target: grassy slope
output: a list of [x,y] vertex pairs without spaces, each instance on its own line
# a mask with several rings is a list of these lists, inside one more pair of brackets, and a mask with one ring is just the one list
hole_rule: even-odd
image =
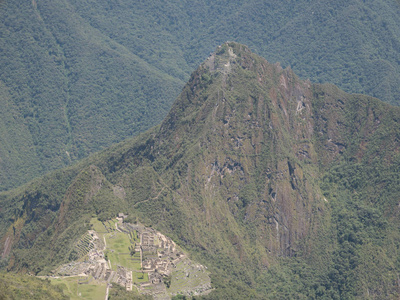
[[[124,266],[130,269],[139,270],[140,268],[140,262],[133,262],[130,255],[128,249],[131,245],[129,238],[127,234],[118,232],[111,237],[106,237],[107,248],[114,250],[114,252],[109,252],[108,256],[111,262],[111,266],[114,271],[116,271],[118,265]],[[124,255],[119,255],[119,253],[124,253]]]
[[144,2],[120,1],[113,3],[101,0],[94,5],[91,1],[59,0],[39,2],[4,1],[0,7],[1,25],[0,88],[2,123],[0,130],[0,189],[9,189],[48,171],[67,165],[71,162],[144,130],[161,121],[192,70],[219,44],[229,39],[244,43],[272,62],[279,61],[284,65],[291,65],[300,76],[309,77],[314,81],[335,83],[349,92],[363,92],[395,104],[399,96],[399,5],[397,1],[376,0],[368,4],[358,1],[298,1],[292,2],[252,0],[242,4],[228,1],[163,1]]
[[61,299],[59,300],[69,299],[68,297],[63,295],[62,290],[56,287],[52,286],[48,280],[44,280],[37,278],[33,276],[22,275],[8,274],[0,273],[0,299],[9,300],[13,299],[17,300],[21,299],[55,299]]
[[85,279],[87,278],[74,277],[69,278],[57,279],[50,279],[51,283],[57,287],[63,290],[63,293],[72,300],[79,299],[83,299],[94,300],[101,299],[105,297],[106,289],[106,284],[98,285],[100,284],[78,284],[78,279]]

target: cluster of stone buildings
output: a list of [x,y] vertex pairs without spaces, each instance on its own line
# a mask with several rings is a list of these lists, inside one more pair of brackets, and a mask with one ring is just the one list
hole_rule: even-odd
[[149,281],[145,282],[142,282],[138,287],[141,292],[147,292],[149,287],[151,287],[153,295],[159,293],[165,293],[166,287],[165,289],[164,278],[170,275],[178,262],[185,258],[183,252],[179,251],[176,245],[171,239],[151,228],[147,228],[141,225],[129,224],[124,224],[121,225],[120,229],[126,231],[136,231],[138,236],[140,239],[140,243],[136,245],[136,249],[140,251],[142,271],[148,274]]
[[[105,247],[95,231],[88,231],[93,240],[89,242],[96,246],[89,250],[86,262],[74,262],[60,267],[57,273],[61,275],[75,275],[86,276],[92,280],[105,282],[109,285],[116,284],[123,286],[130,292],[134,284],[143,294],[160,295],[168,295],[164,281],[164,279],[172,274],[178,263],[186,258],[184,253],[179,250],[176,245],[171,239],[151,228],[147,228],[140,224],[122,223],[127,216],[123,214],[119,214],[117,218],[119,220],[114,229],[129,235],[136,254],[134,260],[139,261],[137,253],[140,253],[140,270],[132,270],[128,269],[124,266],[118,266],[116,271],[112,270],[110,261],[107,261],[104,254]],[[148,281],[139,283],[134,283],[133,276],[133,272],[137,277],[137,273],[148,274]],[[82,280],[81,284],[89,283],[89,280]],[[129,253],[121,253],[121,255],[126,255]]]
[[133,282],[132,281],[132,271],[129,270],[121,266],[117,266],[117,271],[113,271],[110,269],[107,270],[104,279],[108,283],[115,283],[122,286],[127,288],[125,289],[128,291],[132,291]]

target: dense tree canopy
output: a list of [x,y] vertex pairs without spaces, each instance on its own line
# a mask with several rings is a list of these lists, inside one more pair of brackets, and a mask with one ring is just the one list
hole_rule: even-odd
[[47,171],[67,165],[76,160],[144,130],[160,122],[191,73],[220,43],[231,40],[243,43],[272,62],[279,62],[284,66],[291,66],[300,76],[314,81],[335,83],[348,92],[365,93],[394,104],[400,99],[399,69],[400,53],[399,48],[400,16],[399,1],[350,1],[264,1],[254,0],[243,2],[218,0],[184,1],[93,1],[60,0],[22,1],[1,1],[0,12],[0,114],[0,189],[9,189]]

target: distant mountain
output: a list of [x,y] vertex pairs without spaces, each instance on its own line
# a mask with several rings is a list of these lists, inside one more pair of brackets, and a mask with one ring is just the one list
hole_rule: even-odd
[[400,9],[398,1],[305,1],[265,1],[253,0],[244,2],[216,0],[212,1],[109,1],[41,0],[25,1],[0,1],[0,190],[9,189],[51,170],[60,168],[103,148],[144,131],[162,120],[192,72],[217,45],[229,40],[241,41],[272,62],[280,61],[283,66],[291,66],[300,76],[316,82],[332,82],[348,92],[365,93],[394,104],[400,99],[399,64]]
[[291,69],[270,63],[250,51],[248,47],[233,42],[223,44],[194,72],[162,124],[136,137],[83,160],[74,166],[54,172],[19,188],[0,194],[0,252],[3,258],[2,263],[8,270],[44,274],[68,260],[74,244],[89,227],[90,219],[94,216],[104,220],[122,212],[168,235],[200,262],[208,266],[215,290],[205,299],[289,299],[302,298],[349,299],[376,299],[397,298],[400,293],[398,283],[400,234],[399,202],[400,170],[400,108],[391,106],[369,96],[348,94],[331,84],[316,84],[299,79]]

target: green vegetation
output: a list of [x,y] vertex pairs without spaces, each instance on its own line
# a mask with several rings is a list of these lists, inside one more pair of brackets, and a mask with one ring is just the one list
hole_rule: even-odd
[[116,271],[118,265],[123,266],[129,269],[136,270],[140,270],[141,266],[140,261],[140,253],[139,256],[139,260],[137,260],[138,256],[137,255],[132,257],[129,250],[131,243],[129,237],[126,233],[116,232],[106,236],[107,249],[109,249],[108,254],[108,258],[111,262],[111,266],[114,271]]
[[147,129],[162,120],[184,82],[169,75],[154,64],[150,65],[132,51],[91,25],[89,12],[82,18],[78,12],[77,4],[70,1],[56,0],[58,1],[32,2],[20,4],[12,2],[0,7],[1,46],[4,50],[0,57],[0,105],[1,109],[0,134],[0,151],[2,159],[0,163],[0,190],[9,189],[56,168],[60,168],[103,148]]
[[[109,258],[112,264],[130,264],[130,248],[137,237],[115,231],[114,221],[106,221],[120,212],[167,235],[210,271],[214,290],[203,299],[393,299],[400,297],[398,288],[400,235],[399,201],[400,197],[400,109],[368,96],[347,94],[333,85],[315,84],[301,80],[289,69],[270,64],[244,46],[236,43],[226,43],[194,73],[162,124],[140,135],[83,160],[78,164],[39,179],[18,189],[0,194],[0,254],[4,251],[7,239],[12,241],[12,248],[1,264],[12,271],[28,271],[36,274],[49,272],[68,258],[77,243],[88,229],[95,227],[102,231],[106,238]],[[170,290],[180,283],[171,276]],[[132,275],[141,281],[141,271]],[[104,225],[93,219],[97,214]]]
[[184,260],[177,264],[176,268],[171,276],[164,279],[164,284],[165,282],[168,289],[168,292],[172,294],[176,294],[182,291],[189,290],[193,290],[194,287],[201,286],[201,284],[208,281],[208,275],[206,271],[202,269],[195,265],[190,265]]
[[149,300],[154,299],[150,296],[144,295],[139,295],[138,292],[134,291],[129,292],[124,289],[124,288],[117,285],[110,290],[109,295],[109,299],[112,300]]
[[[143,272],[133,272],[132,275],[132,279],[133,283],[138,283],[147,282],[149,281],[148,274]],[[140,265],[139,263],[139,268],[136,269],[140,269]]]
[[50,279],[51,283],[55,286],[62,290],[64,294],[72,300],[84,299],[93,300],[103,299],[105,297],[106,289],[106,284],[100,284],[95,282],[90,285],[90,279],[83,277],[69,277],[71,278],[66,278]]
[[[247,44],[252,49],[272,62],[280,61],[283,66],[291,66],[300,76],[316,82],[331,82],[350,92],[365,93],[396,105],[400,96],[399,5],[397,1],[376,0],[372,4],[361,1],[264,1],[253,0],[244,2],[213,0],[169,2],[159,1],[143,2],[123,0],[114,3],[104,0],[98,2],[69,0],[42,0],[20,3],[9,1],[0,6],[0,70],[0,190],[8,190],[50,171],[70,164],[94,152],[142,132],[161,121],[192,72],[218,44],[231,40]],[[203,73],[203,84],[211,83],[210,74]],[[224,54],[225,48],[221,48],[219,54]]]
[[39,300],[46,299],[51,300],[55,299],[65,300],[70,299],[64,295],[61,288],[52,286],[49,280],[44,280],[37,278],[33,276],[21,275],[6,273],[0,273],[0,299],[9,300],[19,300],[30,299]]
[[71,252],[70,257],[71,260],[76,260],[87,255],[91,249],[94,249],[94,245],[93,240],[90,234],[86,234],[78,241],[73,252]]
[[96,218],[91,218],[90,223],[91,225],[92,223],[92,229],[97,232],[101,237],[103,234],[108,232],[104,224],[101,222]]

